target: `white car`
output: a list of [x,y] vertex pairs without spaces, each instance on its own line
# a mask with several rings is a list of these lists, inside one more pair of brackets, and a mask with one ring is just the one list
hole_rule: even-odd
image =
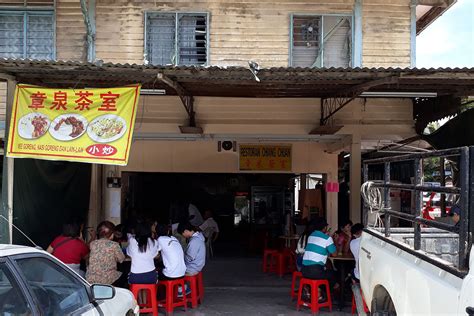
[[82,315],[86,316],[101,315],[128,316],[139,315],[139,308],[131,292],[125,289],[117,288],[107,285],[91,285],[71,269],[46,252],[30,247],[0,244],[0,315],[28,316],[33,315]]

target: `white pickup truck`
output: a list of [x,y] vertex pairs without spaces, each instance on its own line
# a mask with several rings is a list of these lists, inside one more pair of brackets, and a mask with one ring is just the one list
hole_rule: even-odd
[[[474,260],[474,255],[471,251],[472,239],[469,222],[469,214],[473,214],[469,197],[474,196],[474,172],[470,173],[473,169],[470,163],[469,154],[474,160],[474,152],[472,148],[461,148],[444,151],[369,160],[364,163],[364,179],[368,184],[369,167],[376,164],[385,164],[385,180],[372,183],[376,194],[383,195],[386,202],[390,189],[410,190],[415,193],[415,206],[410,214],[394,211],[380,203],[379,210],[384,224],[377,227],[367,227],[363,232],[359,257],[360,278],[363,295],[372,315],[474,315]],[[437,192],[455,194],[459,196],[458,204],[462,207],[461,220],[457,226],[441,221],[424,220],[421,213],[422,203],[422,193],[430,189],[422,184],[421,160],[432,156],[439,157],[451,157],[457,155],[460,166],[460,187],[450,188],[444,187],[436,188]],[[415,184],[390,184],[390,166],[401,161],[412,161],[415,168]],[[391,227],[391,216],[405,221],[407,227]],[[365,203],[365,219],[370,209],[374,212],[374,205]]]

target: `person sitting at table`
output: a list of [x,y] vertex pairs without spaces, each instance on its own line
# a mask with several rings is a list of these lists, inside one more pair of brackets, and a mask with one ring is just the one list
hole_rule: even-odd
[[352,238],[351,231],[352,223],[349,219],[344,221],[340,222],[339,229],[334,233],[332,237],[335,243],[338,255],[342,255],[342,254],[346,255],[349,254],[350,250],[350,242]]
[[179,233],[188,240],[188,243],[185,254],[186,275],[191,276],[198,274],[203,268],[205,264],[206,255],[205,238],[201,232],[196,228],[188,222],[189,223],[180,223],[178,227],[178,233]]
[[54,239],[48,247],[47,251],[80,275],[84,277],[85,273],[80,267],[81,260],[84,260],[89,254],[89,248],[83,240],[82,237],[80,226],[77,222],[73,221],[64,224],[62,230],[62,234]]
[[178,240],[174,236],[169,236],[168,231],[168,226],[166,225],[158,224],[156,227],[156,232],[158,237],[157,241],[158,245],[158,249],[161,253],[164,268],[158,271],[159,273],[159,280],[171,280],[183,277],[186,271],[186,267],[184,259],[184,253],[182,248]]
[[[315,219],[314,230],[309,236],[303,257],[301,272],[304,278],[321,280],[319,279],[327,279],[334,290],[340,286],[336,283],[334,274],[332,270],[329,270],[325,267],[328,256],[336,253],[336,246],[335,246],[332,238],[327,234],[328,224],[325,218],[320,217],[320,218]],[[306,286],[304,289],[304,295],[307,300],[310,297],[309,290]],[[319,289],[319,301],[323,302],[325,299],[322,293],[324,292]]]
[[135,236],[131,236],[126,250],[127,254],[131,259],[131,268],[128,280],[129,284],[155,284],[158,280],[158,274],[155,267],[154,258],[159,254],[159,246],[157,242],[151,238],[152,236],[151,224],[145,222],[141,222],[136,227]]
[[310,220],[306,225],[305,229],[299,238],[297,243],[297,247],[295,251],[296,255],[296,265],[297,271],[301,271],[302,267],[303,256],[305,251],[306,246],[308,242],[308,239],[311,234],[315,229],[315,220]]
[[350,242],[350,249],[352,254],[353,254],[355,261],[355,267],[352,274],[352,278],[354,283],[360,283],[359,264],[359,254],[361,237],[364,226],[360,223],[356,223],[358,224],[353,225],[351,229],[351,232],[354,239]]
[[204,218],[205,219],[203,223],[199,227],[200,229],[203,233],[207,241],[208,240],[210,239],[213,243],[217,240],[219,233],[219,228],[217,222],[214,220],[212,211],[208,209],[208,210],[205,211]]
[[91,250],[89,260],[89,265],[87,269],[86,278],[89,283],[112,284],[118,286],[122,286],[125,284],[117,284],[122,274],[121,272],[117,271],[117,263],[123,263],[125,256],[118,242],[113,241],[115,229],[115,225],[107,220],[99,224],[97,230],[97,240],[92,241],[90,245]]

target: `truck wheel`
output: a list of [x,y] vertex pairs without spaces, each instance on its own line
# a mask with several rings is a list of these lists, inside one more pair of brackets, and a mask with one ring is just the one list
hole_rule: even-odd
[[384,287],[380,286],[374,293],[375,294],[371,306],[372,306],[371,311],[372,311],[371,315],[376,316],[395,316],[397,315],[395,307],[391,297]]

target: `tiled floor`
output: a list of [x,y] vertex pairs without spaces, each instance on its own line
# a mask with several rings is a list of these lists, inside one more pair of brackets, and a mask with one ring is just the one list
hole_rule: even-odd
[[[289,293],[291,279],[290,275],[280,278],[275,275],[266,275],[261,272],[261,261],[256,258],[215,258],[207,263],[204,272],[205,295],[203,304],[195,309],[190,309],[186,312],[177,309],[174,314],[202,316],[213,315],[241,315],[245,316],[256,315],[296,315],[301,316],[312,314],[307,308],[296,312],[296,302],[290,300]],[[350,307],[346,307],[344,312],[337,311],[337,306],[331,314],[326,308],[321,311],[320,315],[350,315]],[[164,312],[161,308],[159,312],[161,316]]]

